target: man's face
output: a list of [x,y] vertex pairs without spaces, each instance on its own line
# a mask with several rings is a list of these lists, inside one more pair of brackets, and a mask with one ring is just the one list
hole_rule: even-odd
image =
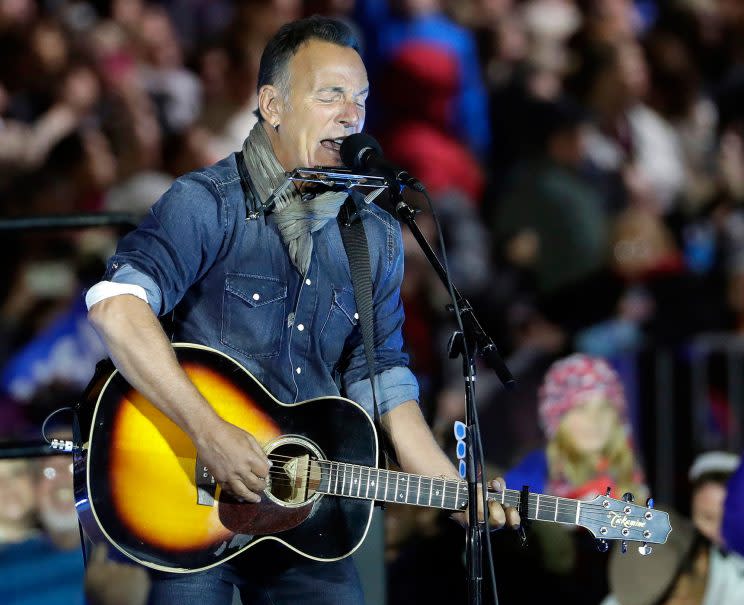
[[287,171],[298,167],[331,166],[342,166],[339,149],[342,139],[363,129],[365,115],[365,105],[369,87],[366,70],[360,56],[354,49],[312,39],[301,47],[288,64],[288,94],[277,105],[278,133],[271,129],[269,133],[277,158]]

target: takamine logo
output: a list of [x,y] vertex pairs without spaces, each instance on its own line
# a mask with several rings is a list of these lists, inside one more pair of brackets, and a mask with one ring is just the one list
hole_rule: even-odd
[[608,517],[610,520],[610,524],[612,528],[619,527],[631,528],[636,527],[645,527],[646,521],[638,519],[631,519],[626,516],[628,515],[621,515],[615,512],[609,512]]

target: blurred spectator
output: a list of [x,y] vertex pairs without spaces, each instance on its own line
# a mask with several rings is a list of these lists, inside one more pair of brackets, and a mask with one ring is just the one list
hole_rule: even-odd
[[[383,73],[392,58],[404,44],[412,42],[426,42],[442,47],[456,59],[459,77],[456,101],[448,118],[453,131],[480,157],[485,157],[490,146],[487,103],[487,99],[479,67],[474,37],[470,32],[456,24],[443,13],[441,0],[367,0],[356,4],[354,17],[361,27],[366,41],[365,52],[365,62],[373,80]],[[410,95],[411,89],[398,92],[402,95]]]
[[156,105],[160,122],[166,133],[180,132],[195,122],[201,109],[201,84],[197,77],[184,67],[181,47],[167,13],[161,8],[149,4],[144,9],[139,27],[144,61],[140,68],[140,75],[144,87]]
[[724,545],[721,533],[721,528],[727,481],[736,469],[740,461],[737,455],[720,451],[711,451],[698,455],[689,469],[688,477],[692,486],[691,507],[691,518],[698,531],[716,546],[723,547]]
[[80,537],[72,492],[72,459],[68,456],[54,456],[29,462],[22,460],[0,460],[0,496],[3,500],[3,539],[0,548],[0,567],[2,579],[0,583],[0,601],[16,605],[40,605],[54,601],[72,605],[83,604],[83,562],[80,550]]
[[[484,186],[484,176],[474,155],[456,135],[450,122],[461,77],[456,56],[445,47],[435,43],[411,41],[402,43],[391,57],[379,84],[384,116],[378,131],[381,144],[390,158],[403,166],[423,182],[432,195],[454,190],[464,193],[472,205],[480,204]],[[416,90],[416,95],[407,94],[408,90]]]
[[[507,485],[518,487],[528,485],[531,491],[578,499],[592,499],[609,488],[615,498],[624,492],[630,492],[640,499],[646,496],[643,474],[635,454],[623,385],[615,371],[603,360],[580,354],[575,354],[557,361],[548,369],[539,393],[540,422],[547,440],[546,447],[529,454],[505,475]],[[567,603],[596,603],[606,595],[605,569],[606,559],[596,552],[593,539],[584,531],[570,531],[558,525],[535,523],[531,530],[535,552],[518,557],[522,566],[526,563],[525,556],[530,556],[530,574],[536,571],[543,580],[540,585],[530,587],[530,597],[535,603],[548,598],[550,594],[561,594]],[[508,590],[519,594],[519,582],[528,582],[524,572],[517,569],[506,570]]]
[[616,546],[610,556],[609,573],[609,582],[612,592],[601,605],[726,605],[740,602],[744,591],[744,562],[734,555],[725,555],[698,532],[690,521],[664,506],[669,513],[672,530],[665,544],[654,545],[650,556],[642,556],[631,546],[625,555]]
[[672,209],[684,186],[684,167],[676,135],[668,123],[644,103],[648,87],[648,71],[640,45],[632,37],[600,42],[592,41],[585,32],[574,39],[573,62],[575,66],[569,74],[567,84],[570,90],[585,102],[594,115],[596,126],[590,130],[588,138],[588,155],[594,165],[607,176],[620,179],[623,185],[623,191],[609,191],[619,208],[628,203],[638,204],[663,215]]
[[501,253],[512,265],[527,270],[534,278],[535,289],[543,297],[554,295],[561,289],[577,284],[604,266],[607,259],[608,217],[600,192],[579,174],[579,167],[585,155],[585,135],[588,116],[569,99],[535,102],[531,105],[532,127],[528,135],[533,143],[533,157],[516,168],[510,185],[494,210],[492,226]]
[[591,40],[599,42],[613,42],[620,39],[635,37],[644,25],[638,7],[642,3],[631,0],[579,0],[578,4],[584,16],[584,29]]
[[530,454],[504,477],[509,485],[529,484],[532,490],[569,498],[590,499],[610,488],[616,496],[629,491],[642,498],[645,493],[643,474],[637,461],[627,415],[627,408],[623,386],[617,374],[605,360],[581,354],[574,354],[555,362],[547,371],[539,395],[540,422],[547,439],[546,448]]
[[99,99],[99,86],[97,78],[93,71],[84,65],[70,67],[61,84],[58,99],[48,110],[31,123],[4,117],[10,101],[9,93],[0,80],[0,186],[7,184],[7,176],[15,171],[31,171],[40,167],[53,147],[80,126]]
[[718,113],[715,104],[701,84],[701,76],[692,55],[692,50],[679,33],[669,26],[651,31],[644,42],[649,70],[648,105],[670,124],[676,133],[685,167],[684,210],[688,213],[695,212],[712,195],[715,182],[712,168],[715,157]]
[[233,34],[224,46],[216,46],[208,49],[202,54],[200,66],[205,95],[205,104],[199,122],[214,134],[210,147],[216,159],[220,159],[232,152],[241,148],[246,135],[258,120],[254,112],[257,107],[256,81],[261,48],[245,40],[244,36]]
[[0,535],[3,546],[22,542],[35,534],[37,529],[35,523],[35,505],[34,482],[31,464],[26,459],[0,459],[0,524]]

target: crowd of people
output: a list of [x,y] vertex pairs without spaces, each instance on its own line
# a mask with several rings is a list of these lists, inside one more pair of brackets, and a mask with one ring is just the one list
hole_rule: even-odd
[[[732,0],[242,0],[109,0],[0,0],[0,201],[4,217],[18,220],[2,240],[4,289],[0,303],[0,420],[4,439],[34,436],[47,412],[73,401],[106,351],[86,320],[82,293],[98,280],[117,241],[179,176],[239,151],[256,121],[258,64],[264,45],[284,23],[316,12],[342,20],[358,35],[371,86],[366,125],[392,161],[405,167],[427,186],[443,228],[452,277],[502,351],[519,384],[510,394],[482,367],[477,395],[488,466],[506,472],[507,486],[584,499],[611,486],[615,496],[630,490],[639,502],[654,493],[654,416],[644,357],[660,348],[674,352],[683,375],[695,360],[690,343],[702,333],[720,333],[733,340],[744,330],[744,7]],[[679,436],[676,485],[673,557],[644,596],[625,593],[618,579],[636,574],[634,559],[597,553],[587,535],[533,524],[526,549],[511,535],[494,534],[500,591],[508,603],[530,591],[571,595],[573,603],[673,603],[676,594],[693,594],[700,603],[728,603],[725,590],[741,590],[739,562],[720,533],[721,522],[742,543],[740,526],[724,517],[725,483],[739,464],[734,451],[696,460],[693,392],[680,377],[675,403]],[[447,344],[454,325],[446,309],[448,296],[412,237],[404,229],[405,275],[401,291],[406,317],[403,329],[425,416],[444,447],[453,447],[451,425],[465,413],[460,364],[447,359]],[[389,602],[464,598],[460,527],[434,514],[420,517],[391,505],[386,512]],[[31,514],[31,486],[67,469],[50,464],[6,463],[0,497],[15,494],[5,509],[0,557],[16,559],[15,546],[38,551],[49,521]],[[712,413],[703,420],[720,447],[742,442],[729,394],[712,383],[704,391]],[[91,214],[116,226],[22,230],[23,219]],[[431,215],[422,211],[417,221],[432,241],[437,236]],[[53,540],[49,553],[70,551]],[[724,584],[706,581],[713,569]],[[418,196],[410,193],[410,202],[426,209]],[[435,559],[437,548],[453,556]]]

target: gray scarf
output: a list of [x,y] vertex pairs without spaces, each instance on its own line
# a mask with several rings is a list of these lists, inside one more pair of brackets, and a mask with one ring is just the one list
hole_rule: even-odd
[[[339,210],[347,197],[347,192],[325,192],[319,194],[309,201],[304,201],[301,194],[296,187],[290,185],[278,196],[272,216],[288,249],[291,261],[304,277],[308,272],[313,248],[313,241],[311,233],[320,229],[330,220],[336,218]],[[268,136],[261,122],[255,124],[244,143],[242,154],[252,181],[260,198],[259,202],[265,202],[273,192],[285,182],[285,171],[277,159]]]

